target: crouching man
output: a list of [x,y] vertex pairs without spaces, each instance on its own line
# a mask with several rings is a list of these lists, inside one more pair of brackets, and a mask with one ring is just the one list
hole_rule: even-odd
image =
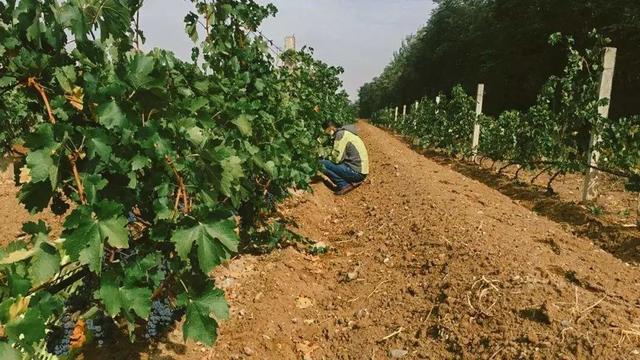
[[369,162],[367,150],[365,145],[361,138],[357,135],[357,131],[355,125],[346,125],[338,128],[335,122],[331,121],[326,121],[324,125],[325,133],[333,137],[333,150],[330,159],[325,159],[321,160],[323,174],[328,177],[335,186],[334,191],[336,195],[344,195],[360,185],[366,178],[369,172]]

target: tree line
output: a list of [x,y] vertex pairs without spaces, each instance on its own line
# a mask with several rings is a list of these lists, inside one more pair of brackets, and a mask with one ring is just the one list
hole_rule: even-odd
[[411,103],[426,96],[433,97],[459,84],[469,93],[473,93],[478,82],[486,83],[485,112],[494,116],[507,109],[525,110],[535,102],[537,95],[547,79],[562,72],[567,60],[566,53],[560,48],[549,46],[549,34],[560,32],[574,37],[578,48],[588,47],[588,34],[594,29],[611,39],[610,45],[619,48],[611,105],[612,116],[617,117],[640,113],[640,21],[640,3],[636,0],[527,0],[436,0],[437,6],[426,23],[415,35],[409,36],[381,74],[359,90],[360,117],[369,117],[377,110]]

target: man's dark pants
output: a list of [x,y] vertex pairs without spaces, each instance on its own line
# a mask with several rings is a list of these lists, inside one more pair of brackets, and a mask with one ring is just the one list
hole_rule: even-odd
[[338,190],[342,189],[351,184],[359,183],[365,180],[365,176],[352,169],[352,168],[345,164],[337,164],[325,159],[320,161],[323,166],[323,174],[330,178],[331,181],[337,186]]

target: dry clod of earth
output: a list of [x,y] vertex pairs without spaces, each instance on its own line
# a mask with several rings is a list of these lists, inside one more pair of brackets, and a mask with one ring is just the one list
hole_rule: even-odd
[[408,351],[407,350],[399,349],[394,349],[389,352],[390,357],[395,359],[399,359],[405,357],[408,353]]

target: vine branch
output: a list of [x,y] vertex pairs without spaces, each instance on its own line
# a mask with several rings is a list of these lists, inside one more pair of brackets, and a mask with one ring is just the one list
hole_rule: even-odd
[[73,174],[77,189],[78,194],[81,202],[84,206],[87,202],[86,194],[84,188],[77,166],[77,161],[79,157],[79,151],[76,150],[70,154],[68,158],[70,162]]
[[33,88],[38,92],[42,99],[45,104],[46,109],[49,117],[49,121],[53,124],[57,123],[52,111],[48,97],[44,88],[34,77],[29,77],[26,83],[27,87]]
[[172,170],[177,181],[178,189],[176,195],[175,206],[173,210],[177,212],[180,201],[182,201],[184,208],[183,210],[186,215],[190,212],[190,207],[189,198],[184,179],[180,174],[175,165],[172,159],[168,156],[166,156],[165,159],[167,163]]

